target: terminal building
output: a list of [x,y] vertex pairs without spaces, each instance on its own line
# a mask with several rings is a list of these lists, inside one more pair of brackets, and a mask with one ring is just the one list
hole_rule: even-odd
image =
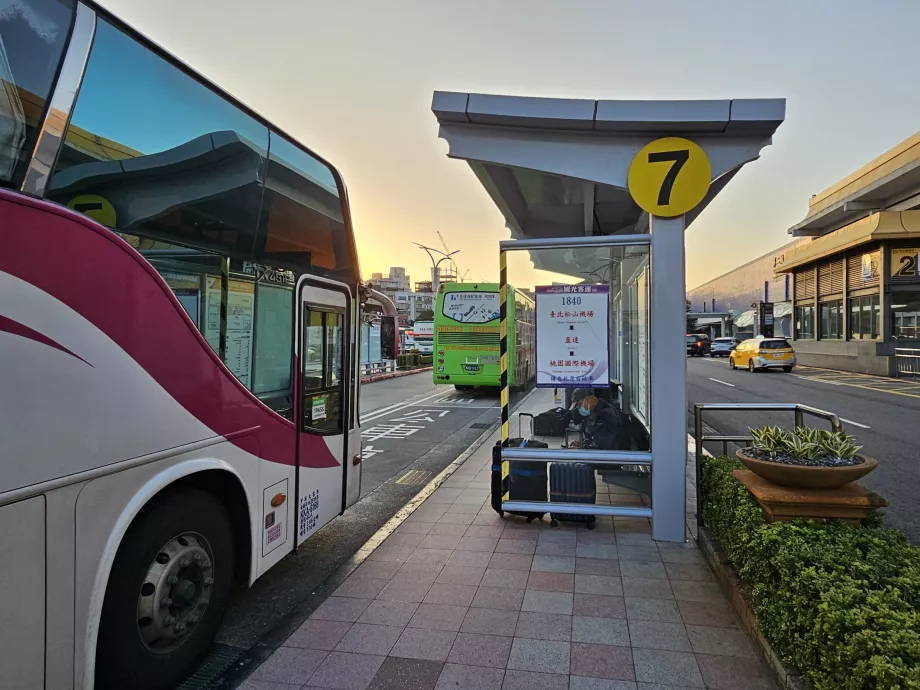
[[[920,348],[920,131],[811,199],[806,218],[788,230],[796,240],[688,292],[687,297],[693,312],[706,310],[733,314],[735,331],[744,331],[747,320],[755,321],[752,307],[759,301],[773,302],[777,333],[792,337],[800,364],[882,375],[895,374],[895,348]],[[788,315],[786,325],[781,315]]]

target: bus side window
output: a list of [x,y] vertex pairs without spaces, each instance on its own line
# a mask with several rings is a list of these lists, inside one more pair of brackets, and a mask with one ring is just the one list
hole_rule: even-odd
[[[293,357],[293,285],[279,285],[260,282],[243,273],[241,262],[230,261],[225,347],[223,361],[238,380],[277,413],[293,421],[292,361]],[[208,251],[198,251],[161,241],[126,233],[118,233],[158,271],[214,352],[220,356],[222,280],[221,265],[229,259]]]
[[342,408],[344,381],[342,373],[343,357],[343,315],[337,312],[317,310],[304,306],[304,331],[301,356],[303,388],[302,430],[328,434],[342,432]]
[[292,374],[293,346],[293,288],[257,283],[256,288],[255,328],[253,337],[252,378],[252,392],[277,412],[293,421]]

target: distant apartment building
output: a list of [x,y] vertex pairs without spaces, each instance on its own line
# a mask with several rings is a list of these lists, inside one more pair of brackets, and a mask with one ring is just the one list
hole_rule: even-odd
[[392,298],[396,293],[401,291],[405,292],[410,291],[410,279],[404,267],[390,267],[389,273],[386,277],[381,273],[373,273],[371,279],[368,281],[373,288]]
[[434,297],[431,281],[420,281],[415,284],[416,289],[412,291],[410,278],[403,267],[391,267],[387,276],[380,273],[373,273],[369,282],[372,287],[393,299],[398,311],[400,325],[405,326],[415,321],[421,313],[434,310]]

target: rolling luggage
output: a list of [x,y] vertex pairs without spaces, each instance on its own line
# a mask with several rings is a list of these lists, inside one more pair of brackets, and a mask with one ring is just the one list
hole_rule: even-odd
[[[507,490],[510,499],[543,502],[547,502],[547,463],[535,461],[510,461]],[[501,475],[501,442],[497,442],[492,451],[491,484],[491,506],[502,517],[505,512],[501,507],[502,497],[505,489]],[[508,447],[547,448],[549,444],[520,436],[509,440]],[[510,514],[524,516],[529,523],[534,519],[542,519],[546,512],[515,512]],[[520,414],[519,416],[519,435],[520,431]],[[523,416],[533,416],[525,414]]]
[[[596,503],[596,480],[593,466],[585,464],[574,464],[552,463],[549,470],[550,502],[580,503],[591,504]],[[564,521],[586,523],[589,529],[593,529],[596,517],[592,515],[571,514],[551,512],[551,526],[556,527],[559,520]]]
[[569,412],[565,408],[557,407],[539,414],[533,418],[533,432],[535,436],[544,436],[559,437],[563,436],[569,421]]

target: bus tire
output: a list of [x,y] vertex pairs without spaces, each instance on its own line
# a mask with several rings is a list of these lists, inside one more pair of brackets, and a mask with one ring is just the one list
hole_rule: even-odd
[[167,492],[149,503],[134,520],[119,548],[110,575],[103,606],[96,656],[96,689],[100,690],[117,689],[150,690],[175,687],[193,669],[210,647],[224,616],[234,580],[234,541],[229,517],[222,503],[210,493],[189,486]]

